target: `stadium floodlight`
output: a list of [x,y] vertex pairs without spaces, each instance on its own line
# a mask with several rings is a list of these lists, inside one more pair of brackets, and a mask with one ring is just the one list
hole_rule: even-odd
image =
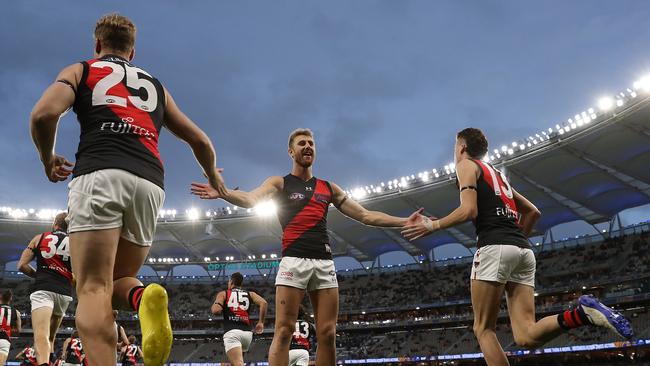
[[266,254],[262,254],[261,257],[262,259],[266,259]]
[[520,144],[519,147],[520,151],[521,151],[525,150],[525,146],[524,144]]
[[594,108],[589,108],[587,112],[590,114],[594,113],[594,111],[595,113]]
[[617,99],[616,103],[617,107],[620,107],[624,105],[624,101],[621,99]]
[[205,214],[206,217],[210,217],[211,216],[211,212],[210,211],[206,211]]
[[499,150],[498,149],[494,149],[494,153],[497,154],[499,153]]
[[577,126],[580,127],[582,126],[584,122],[582,121],[584,120],[580,120],[577,122]]
[[508,146],[504,145],[501,147],[501,150],[502,152],[506,152],[508,148],[506,147]]
[[643,77],[638,81],[634,83],[634,89],[640,89],[646,92],[650,91],[650,75],[647,75]]
[[509,154],[507,155],[511,155],[515,152],[514,151],[513,149],[508,149],[507,153]]
[[189,262],[189,258],[187,257],[185,257],[184,260],[185,262]]
[[482,161],[487,162],[489,162],[489,157],[490,156],[486,155],[482,158]]
[[189,219],[193,221],[198,219],[199,217],[199,211],[195,208],[193,207],[185,211],[188,218]]
[[512,144],[512,147],[515,147],[519,144],[516,142],[512,142],[511,146]]
[[598,104],[599,109],[603,111],[607,111],[613,108],[614,102],[612,98],[610,97],[603,97],[599,99]]
[[221,259],[219,257],[215,257],[215,261],[219,261]]
[[561,135],[563,135],[565,131],[562,127],[561,129],[559,129],[558,133]]
[[271,200],[269,200],[261,203],[255,206],[254,209],[257,215],[262,217],[266,217],[271,216],[275,214],[277,210],[277,207],[275,203]]

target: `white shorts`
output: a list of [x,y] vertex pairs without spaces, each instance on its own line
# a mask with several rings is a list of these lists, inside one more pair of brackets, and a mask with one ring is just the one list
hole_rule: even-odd
[[301,349],[291,349],[293,350],[289,350],[289,366],[308,366],[309,362],[309,353],[307,350]]
[[223,335],[223,339],[225,351],[227,352],[231,349],[237,347],[241,347],[242,352],[247,352],[249,348],[252,341],[253,335],[253,331],[246,331],[238,329],[232,329],[227,332]]
[[512,245],[488,245],[478,249],[474,255],[471,273],[471,279],[475,280],[492,281],[504,284],[508,282],[512,282],[535,287],[535,280],[536,260],[532,250],[522,248]]
[[52,314],[56,316],[63,316],[65,313],[70,303],[73,300],[71,296],[64,295],[49,291],[40,290],[34,292],[30,294],[31,308],[32,311],[42,307],[47,307],[52,309]]
[[280,263],[276,277],[275,286],[282,285],[310,291],[331,288],[337,288],[338,284],[333,260],[310,259],[306,258],[288,257],[283,257]]
[[81,364],[78,364],[66,363],[65,362],[61,365],[66,366],[81,366]]
[[0,355],[8,356],[10,349],[10,343],[8,340],[4,339],[0,339]]
[[156,223],[159,210],[163,203],[165,195],[163,189],[151,182],[124,170],[118,169],[103,169],[76,177],[69,183],[68,210],[69,233],[116,228],[122,228],[121,237],[133,243],[143,246],[150,246],[154,238]]

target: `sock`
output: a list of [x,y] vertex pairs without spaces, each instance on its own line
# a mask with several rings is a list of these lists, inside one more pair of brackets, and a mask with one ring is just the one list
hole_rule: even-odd
[[584,311],[580,305],[571,310],[568,310],[558,314],[558,322],[561,328],[565,330],[569,330],[585,325],[591,324]]
[[144,286],[137,286],[133,288],[130,290],[128,298],[129,303],[135,312],[139,310],[140,303],[144,289]]
[[38,365],[40,366],[49,366],[49,364],[47,363],[43,363],[43,364]]

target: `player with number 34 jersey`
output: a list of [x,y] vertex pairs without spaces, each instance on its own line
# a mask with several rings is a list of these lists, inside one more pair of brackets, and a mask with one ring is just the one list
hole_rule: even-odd
[[[49,362],[50,353],[52,353],[55,336],[64,315],[72,299],[72,282],[73,278],[71,269],[69,249],[69,239],[67,233],[66,213],[60,213],[55,217],[52,230],[35,236],[23,252],[18,264],[19,270],[31,277],[35,278],[30,297],[31,304],[32,326],[34,334],[34,345],[39,365]],[[36,258],[37,269],[33,268],[29,263]]]

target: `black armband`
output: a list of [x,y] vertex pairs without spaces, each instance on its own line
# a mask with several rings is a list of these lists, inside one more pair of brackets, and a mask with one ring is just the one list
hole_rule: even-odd
[[347,194],[341,201],[342,202],[338,203],[339,204],[334,206],[338,209],[342,206],[342,205],[348,198]]
[[69,86],[76,95],[76,90],[74,86],[70,81],[63,79],[59,79],[55,81],[58,82],[59,82]]
[[467,189],[471,189],[477,191],[477,187],[475,186],[466,186],[461,188],[460,187],[460,192],[461,192]]

